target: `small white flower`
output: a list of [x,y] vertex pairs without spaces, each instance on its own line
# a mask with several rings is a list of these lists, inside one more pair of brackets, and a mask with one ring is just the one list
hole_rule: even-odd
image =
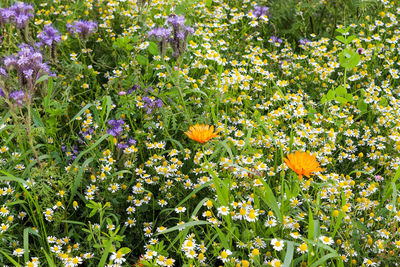
[[276,239],[277,238],[275,238],[271,240],[271,244],[275,250],[280,251],[283,249],[284,245],[284,241]]
[[220,215],[228,215],[229,213],[229,208],[224,206],[219,206],[221,207],[217,208],[219,216]]
[[332,245],[334,242],[332,238],[330,237],[325,236],[321,236],[319,239],[326,245]]
[[178,207],[175,209],[175,212],[180,213],[182,213],[186,211],[186,208],[184,207],[180,207],[182,206]]

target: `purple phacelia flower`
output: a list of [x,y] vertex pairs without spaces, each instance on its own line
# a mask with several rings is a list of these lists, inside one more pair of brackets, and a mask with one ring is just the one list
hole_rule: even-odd
[[153,99],[146,96],[141,99],[145,102],[143,108],[146,109],[147,114],[151,114],[153,111],[153,110],[161,108],[163,105],[163,103],[161,99]]
[[72,34],[77,34],[81,39],[85,40],[92,34],[97,30],[97,23],[92,21],[89,21],[79,20],[74,22],[71,24],[69,23],[65,26],[67,26],[67,30]]
[[136,140],[135,140],[131,138],[131,140],[130,138],[128,142],[129,144],[130,145],[136,145]]
[[108,129],[107,128],[107,133],[115,137],[121,134],[123,130],[122,126],[124,125],[124,121],[121,119],[119,120],[110,120],[108,121],[108,125],[112,128]]
[[271,36],[270,38],[271,42],[276,43],[282,43],[282,39],[279,38],[275,36]]
[[10,22],[12,17],[14,17],[15,14],[16,13],[8,8],[0,8],[0,27],[5,26],[3,25]]
[[61,36],[58,30],[56,29],[51,25],[46,25],[41,33],[37,36],[40,40],[38,44],[39,46],[43,46],[46,45],[50,47],[55,44],[60,42],[61,40]]
[[172,14],[166,19],[167,23],[171,25],[175,28],[182,27],[184,26],[185,20],[184,16],[179,16]]
[[[17,72],[20,88],[28,88],[29,90],[33,90],[37,79],[41,76],[49,73],[49,68],[47,64],[43,62],[43,57],[41,53],[30,46],[25,44],[23,44],[19,46],[21,50],[15,55],[8,56],[4,58],[3,63],[6,71],[10,71],[13,67]],[[0,72],[3,76],[7,75],[3,68]]]
[[125,142],[121,142],[117,144],[117,148],[122,150],[123,149],[128,148],[128,146]]
[[300,39],[299,42],[301,45],[305,45],[310,42],[312,42],[310,40],[305,38],[306,39]]
[[129,89],[127,93],[130,94],[131,94],[135,91],[141,88],[141,86],[139,85],[135,85],[137,84],[133,85],[131,89]]
[[148,36],[151,37],[157,38],[158,40],[167,39],[168,39],[171,33],[171,29],[160,27],[155,27],[148,32]]
[[16,24],[17,28],[21,29],[25,27],[28,23],[30,18],[34,17],[33,10],[34,12],[33,6],[29,4],[26,4],[22,2],[18,2],[12,6],[8,8],[6,14],[8,17],[9,22],[14,23]]
[[0,68],[0,75],[1,75],[6,78],[8,77],[8,75],[5,69],[1,67]]
[[0,87],[0,96],[4,98],[5,98],[5,94],[1,86]]
[[184,25],[185,21],[185,17],[172,14],[166,20],[168,25],[172,26],[172,28],[167,28],[157,27],[152,29],[148,32],[148,36],[157,39],[158,43],[158,47],[162,58],[165,58],[167,46],[169,42],[173,50],[173,55],[176,59],[186,51],[187,47],[186,43],[188,35],[194,33],[194,28]]
[[254,17],[259,18],[262,16],[270,14],[269,13],[269,8],[264,6],[255,6],[253,11],[251,12]]
[[170,44],[173,49],[173,57],[177,58],[184,54],[184,53],[187,49],[187,38],[189,34],[193,34],[195,30],[191,27],[187,26],[184,25],[185,19],[183,16],[177,16],[173,14],[167,19],[167,23],[173,26],[173,34],[172,38],[168,39]]
[[11,92],[9,95],[9,98],[15,101],[20,105],[22,106],[23,103],[22,102],[25,98],[25,94],[22,90],[18,90],[18,91]]
[[155,38],[158,42],[158,46],[160,55],[164,58],[166,54],[167,44],[168,44],[168,40],[171,34],[171,29],[164,28],[160,27],[157,27],[152,29],[148,32],[148,36],[151,37]]

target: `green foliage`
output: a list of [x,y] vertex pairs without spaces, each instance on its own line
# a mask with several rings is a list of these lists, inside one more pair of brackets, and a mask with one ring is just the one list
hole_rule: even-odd
[[270,7],[270,19],[274,26],[272,34],[286,37],[291,42],[297,42],[302,38],[309,38],[310,34],[314,34],[320,37],[333,37],[337,25],[342,24],[349,24],[349,21],[359,23],[364,21],[366,15],[373,16],[380,10],[381,4],[377,1],[371,0],[367,1],[359,0],[328,1],[312,0],[301,1],[291,0],[285,1],[273,0],[267,3],[261,3]]

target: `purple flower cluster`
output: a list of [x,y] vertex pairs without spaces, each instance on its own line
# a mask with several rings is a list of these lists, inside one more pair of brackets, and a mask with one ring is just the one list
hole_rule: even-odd
[[151,114],[153,111],[154,110],[162,107],[163,105],[163,103],[161,99],[152,99],[146,96],[141,99],[145,102],[143,108],[146,109],[147,114]]
[[300,45],[305,45],[310,42],[312,42],[308,39],[307,38],[303,39],[300,39],[299,41]]
[[279,38],[275,36],[271,36],[270,39],[272,43],[280,43],[278,44],[282,43],[282,39]]
[[25,93],[21,90],[16,90],[18,91],[14,91],[9,94],[9,99],[11,99],[13,100],[21,106],[23,105],[23,100],[27,97],[29,97],[29,95],[25,95]]
[[255,9],[251,12],[254,17],[259,18],[262,16],[270,14],[269,13],[269,8],[264,6],[257,6],[257,5],[253,8]]
[[71,160],[74,161],[77,156],[79,152],[78,147],[75,145],[73,146],[71,151],[67,152],[66,151],[66,147],[67,146],[63,145],[61,147],[62,152],[66,153],[66,156],[71,156]]
[[15,55],[8,56],[4,58],[3,62],[5,69],[1,69],[0,72],[3,76],[8,76],[5,70],[10,71],[13,67],[17,72],[19,84],[21,89],[26,88],[29,90],[33,90],[36,82],[39,77],[45,74],[49,73],[49,68],[47,64],[43,62],[43,57],[41,53],[37,51],[32,47],[28,45],[22,44],[20,47],[20,51]]
[[39,33],[37,37],[39,38],[38,46],[40,47],[43,46],[48,46],[50,47],[61,41],[61,36],[58,30],[56,29],[51,25],[46,25],[41,33]]
[[[23,100],[27,97],[29,97],[29,95],[25,95],[25,93],[21,90],[16,90],[18,91],[14,91],[10,93],[9,92],[8,99],[10,100],[14,100],[18,105],[22,106],[23,104]],[[1,86],[0,87],[0,97],[6,98],[6,95]]]
[[124,149],[130,147],[128,146],[136,145],[136,140],[135,140],[131,138],[132,139],[127,140],[129,141],[127,142],[122,141],[118,143],[117,147],[120,149]]
[[78,35],[80,39],[85,40],[92,34],[97,30],[97,23],[92,21],[89,21],[79,20],[74,22],[71,24],[69,23],[65,26],[67,26],[67,30],[72,34],[76,34]]
[[182,55],[186,51],[187,47],[187,38],[189,34],[193,34],[194,32],[194,28],[188,26],[184,26],[185,20],[184,16],[178,16],[173,14],[167,19],[167,23],[173,27],[173,37],[168,40],[170,44],[173,49],[173,53],[172,55],[176,58],[177,58]]
[[115,137],[121,134],[123,130],[122,126],[124,125],[124,121],[121,119],[117,120],[110,120],[109,119],[108,124],[110,127],[111,128],[107,129],[107,133]]
[[34,17],[33,10],[34,12],[33,6],[29,4],[26,4],[22,2],[18,2],[12,6],[8,8],[4,8],[0,9],[0,26],[4,25],[6,23],[12,23],[16,24],[17,28],[21,29],[25,27],[28,23],[30,18]]
[[168,42],[168,39],[170,35],[172,30],[167,28],[157,27],[152,29],[148,32],[148,36],[150,37],[154,37],[158,42],[158,46],[160,54],[163,58],[165,56]]
[[168,42],[170,44],[173,50],[173,55],[176,59],[183,54],[187,50],[186,44],[188,35],[194,33],[194,28],[184,25],[185,21],[184,16],[170,15],[167,19],[167,24],[173,27],[171,28],[155,27],[148,32],[148,36],[154,38],[158,41],[158,45],[160,53],[163,57],[165,56]]
[[164,39],[168,39],[171,33],[171,29],[167,28],[157,27],[155,27],[148,32],[148,36],[150,37],[154,37],[159,40]]

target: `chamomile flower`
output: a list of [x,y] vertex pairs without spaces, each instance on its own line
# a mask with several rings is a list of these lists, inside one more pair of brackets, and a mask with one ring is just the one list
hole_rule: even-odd
[[319,238],[323,244],[328,245],[332,245],[334,242],[332,238],[327,236],[320,236]]
[[277,238],[275,238],[271,240],[271,245],[273,246],[274,250],[281,251],[283,249],[284,245],[284,241],[276,239]]

